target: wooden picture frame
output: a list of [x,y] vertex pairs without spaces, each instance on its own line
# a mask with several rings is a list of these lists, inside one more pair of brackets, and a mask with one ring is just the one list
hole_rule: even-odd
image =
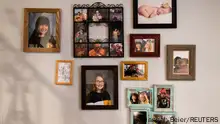
[[[157,112],[171,112],[175,111],[174,106],[174,86],[172,85],[155,85],[153,86],[154,88],[154,111]],[[160,102],[165,102],[163,103]]]
[[[148,80],[148,62],[146,61],[122,61],[121,64],[121,80]],[[136,69],[135,73],[132,72],[131,74],[130,71],[131,67],[132,69]],[[141,67],[136,67],[139,66]],[[127,75],[129,76],[124,76]],[[125,67],[126,66],[128,67]]]
[[[152,124],[160,123],[164,123],[162,122],[172,124],[177,124],[178,120],[177,122],[177,116],[176,112],[171,112],[167,113],[161,112],[153,112],[149,113],[152,114],[148,117],[150,117],[149,121],[153,123]],[[170,122],[167,122],[168,121]]]
[[81,104],[82,110],[117,110],[118,108],[118,66],[112,65],[101,65],[103,66],[98,65],[90,66],[85,65],[81,66],[81,100],[82,100]]
[[97,2],[91,5],[89,4],[75,4],[73,8],[73,47],[74,49],[73,54],[74,58],[123,58],[124,56],[124,14],[123,5],[121,4],[108,4],[106,5],[100,2]]
[[72,85],[73,83],[73,67],[74,61],[72,60],[57,60],[56,63],[56,69],[55,84],[58,85]]
[[[154,0],[133,0],[133,25],[134,29],[153,29],[153,28],[157,29],[162,28],[160,29],[171,28],[177,28],[177,0],[170,0],[166,1],[164,0],[158,1],[156,4]],[[153,9],[157,9],[157,14],[152,12]],[[150,10],[149,11],[149,12],[146,11]],[[164,13],[165,11],[166,13],[166,14]]]
[[151,112],[149,108],[143,108],[141,109],[130,109],[130,117],[131,121],[130,119],[130,124],[136,124],[135,120],[136,121],[141,122],[141,124],[146,124],[150,123],[150,119],[149,121],[150,117],[150,112]]
[[130,34],[130,57],[160,57],[160,34]]
[[178,80],[187,81],[191,80],[191,81],[195,80],[196,72],[196,46],[194,45],[167,45],[167,76],[166,74],[167,80]]
[[23,37],[23,51],[26,52],[45,53],[59,53],[60,51],[60,36],[61,10],[57,8],[51,9],[53,8],[24,8],[24,18]]

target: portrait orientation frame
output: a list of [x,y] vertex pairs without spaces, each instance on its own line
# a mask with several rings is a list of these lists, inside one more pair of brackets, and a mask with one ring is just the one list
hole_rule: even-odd
[[[167,45],[167,76],[166,74],[167,80],[172,80],[191,81],[195,80],[196,73],[195,69],[196,71],[196,45]],[[173,67],[174,63],[173,58],[173,52],[176,51],[189,51],[189,75],[183,75],[173,74]]]
[[[121,61],[120,66],[121,64],[121,80],[146,80],[144,81],[148,80],[148,62],[146,61]],[[145,66],[144,72],[145,70],[144,77],[125,77],[124,75],[124,71],[125,67],[124,69],[124,64],[130,64],[134,65],[139,64],[144,64],[145,65],[144,68]]]
[[[177,113],[175,112],[154,112],[152,111],[149,116],[149,122],[153,122],[151,123],[154,124],[153,121],[154,120],[153,115],[172,115],[173,117],[172,121],[170,122],[173,124],[177,124],[176,120],[177,116]],[[157,118],[160,119],[162,118]],[[162,119],[164,119],[163,117]]]
[[[118,66],[116,65],[95,65],[91,66],[87,65],[83,65],[82,67],[81,65],[81,104],[82,110],[117,110],[118,108]],[[113,97],[114,101],[113,105],[86,105],[86,71],[89,70],[109,70],[113,71],[114,76],[113,81],[114,79],[113,94],[114,92]]]
[[[55,83],[57,85],[72,85],[73,83],[73,67],[74,61],[72,60],[57,60],[56,63],[56,68]],[[71,76],[69,77],[70,79],[69,78],[70,82],[58,82],[59,75],[58,77],[59,69],[59,64],[61,63],[70,63],[70,74],[69,75]]]
[[[160,34],[130,34],[130,57],[160,57]],[[135,39],[154,39],[155,41],[154,48],[154,52],[135,52]]]
[[138,0],[133,0],[133,28],[136,29],[160,29],[173,28],[177,28],[177,0],[172,0],[172,22],[171,24],[163,23],[159,23],[143,24],[138,24]]
[[[154,95],[153,88],[127,88],[127,106],[132,109],[139,109],[148,108],[152,108],[153,110],[153,104],[154,100],[153,99]],[[131,94],[131,90],[133,90],[135,92],[139,92],[148,90],[150,92],[151,96],[150,101],[152,102],[149,104],[131,104],[130,101]]]
[[[27,52],[42,53],[59,53],[60,51],[61,44],[60,41],[60,34],[61,26],[60,28],[61,22],[61,9],[57,8],[28,8],[24,8],[24,19],[23,36],[23,52]],[[29,24],[29,13],[52,13],[56,14],[56,37],[55,35],[56,41],[56,48],[29,48],[29,40],[28,42],[29,38],[27,37],[29,37],[28,33],[29,27],[28,28]]]
[[135,113],[133,112],[146,112],[146,120],[147,118],[146,124],[147,124],[149,123],[149,119],[151,111],[150,108],[136,109],[132,108],[132,110],[130,107],[130,124],[134,124],[133,120],[134,120],[133,114]]
[[[154,91],[154,111],[157,112],[166,112],[164,113],[168,112],[172,112],[175,111],[174,104],[174,86],[172,85],[153,85]],[[157,88],[169,88],[170,90],[170,108],[157,108]]]
[[[123,58],[124,56],[124,13],[123,4],[105,4],[101,2],[96,2],[92,4],[74,4],[73,7],[73,13],[74,17],[73,22],[73,57],[76,58]],[[107,27],[108,33],[108,37],[107,35],[105,39],[100,38],[91,38],[90,29],[92,25],[97,26],[102,26],[100,25]],[[86,36],[84,36],[86,40],[85,41],[87,42],[76,42],[76,35],[77,31],[76,30],[77,24],[81,24],[79,23],[83,24],[86,31]],[[101,20],[95,21],[90,17],[92,13],[93,10],[99,11],[103,10],[104,11],[105,9],[107,17],[105,17],[105,20]],[[86,14],[87,16],[85,20],[80,21],[76,21],[75,18],[75,14],[77,11],[77,9],[86,10]],[[95,51],[91,52],[94,48],[91,46],[96,44],[100,44],[104,50],[102,52],[104,51],[105,55],[101,54],[97,55]],[[121,18],[117,20],[113,20],[111,16],[111,12],[110,11],[114,9],[115,10],[117,9],[121,11]],[[116,42],[113,40],[112,35],[113,28],[119,30],[120,30],[119,37]],[[113,54],[112,50],[113,46],[117,46],[119,50]],[[77,51],[78,47],[81,48],[80,46],[84,47],[82,51]],[[103,32],[100,28],[100,32]],[[97,30],[96,30],[92,32],[97,32]]]

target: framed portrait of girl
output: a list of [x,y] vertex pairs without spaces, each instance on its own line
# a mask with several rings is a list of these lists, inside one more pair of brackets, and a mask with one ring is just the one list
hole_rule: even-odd
[[81,78],[82,84],[81,82],[82,87],[81,99],[82,100],[81,105],[83,110],[99,110],[118,109],[118,66],[81,66]]
[[24,20],[23,39],[23,51],[26,52],[48,52],[46,53],[53,52],[60,52],[60,22],[61,10],[56,8],[57,9],[43,8],[25,8],[24,11]]

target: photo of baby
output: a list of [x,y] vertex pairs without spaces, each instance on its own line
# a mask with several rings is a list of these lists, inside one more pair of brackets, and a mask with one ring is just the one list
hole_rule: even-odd
[[173,74],[180,75],[189,75],[189,51],[174,51],[173,54]]
[[155,46],[154,48],[155,44],[155,39],[135,39],[135,47],[134,52],[154,52]]

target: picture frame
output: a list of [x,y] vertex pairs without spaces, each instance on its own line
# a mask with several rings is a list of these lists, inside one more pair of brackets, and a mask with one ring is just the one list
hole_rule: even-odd
[[73,7],[73,16],[74,14],[73,23],[73,47],[74,49],[73,54],[74,58],[123,58],[124,56],[124,14],[123,5],[121,4],[110,4],[104,5],[106,4],[99,2],[97,2],[91,5],[89,4],[75,4]]
[[24,18],[23,37],[23,52],[45,53],[58,53],[60,52],[61,42],[60,44],[60,39],[61,11],[59,8],[24,8]]
[[[154,103],[153,99],[154,95],[153,88],[127,88],[127,103],[128,107],[133,108],[141,109],[142,107],[142,109],[145,108],[153,108],[153,101]],[[146,93],[146,97],[145,95]]]
[[171,112],[175,111],[174,106],[174,86],[172,85],[155,85],[153,86],[154,88],[154,111],[157,112]]
[[72,85],[73,83],[73,67],[74,61],[72,60],[57,60],[56,63],[56,69],[55,84],[58,85]]
[[81,67],[81,93],[81,100],[82,100],[81,104],[82,110],[117,110],[118,108],[118,66],[114,65],[101,65],[103,66],[97,65],[92,66],[84,65],[82,66]]
[[[177,122],[176,118],[177,120],[177,116],[176,112],[165,113],[163,112],[151,112],[151,116],[150,114],[149,119],[150,117],[149,121],[153,123],[151,124],[156,124],[161,122],[162,124],[162,122],[172,124],[177,124]],[[170,122],[165,122],[168,121]],[[169,117],[166,117],[167,116]]]
[[150,109],[148,108],[144,109],[130,109],[130,117],[131,121],[130,119],[130,124],[139,124],[139,123],[143,124],[147,124],[151,121],[149,121],[150,113]]
[[160,57],[160,34],[130,34],[130,57]]
[[[121,80],[148,80],[148,62],[146,61],[122,61],[120,65],[121,65]],[[134,70],[136,71],[133,71]]]
[[166,74],[167,80],[176,80],[187,81],[191,81],[195,80],[196,72],[196,45],[167,45],[167,76]]
[[159,1],[151,0],[133,0],[133,28],[136,29],[158,29],[173,28],[177,28],[177,0],[163,0]]

